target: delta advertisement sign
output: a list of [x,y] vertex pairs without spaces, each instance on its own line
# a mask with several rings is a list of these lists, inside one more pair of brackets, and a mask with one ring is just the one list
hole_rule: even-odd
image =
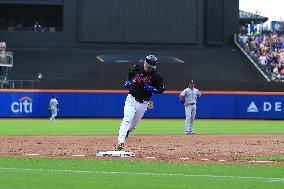
[[272,102],[267,102],[259,103],[258,107],[254,101],[252,101],[248,107],[247,110],[248,113],[252,113],[267,112],[282,112],[282,102],[276,102],[270,103]]
[[199,118],[218,118],[223,119],[221,118],[236,119],[284,119],[284,95],[272,94],[212,94],[204,94],[200,99],[198,105],[197,113]]
[[276,101],[272,99],[273,100],[258,100],[254,99],[254,100],[247,104],[246,115],[247,118],[252,118],[271,119],[284,119],[284,98],[283,101],[277,100]]

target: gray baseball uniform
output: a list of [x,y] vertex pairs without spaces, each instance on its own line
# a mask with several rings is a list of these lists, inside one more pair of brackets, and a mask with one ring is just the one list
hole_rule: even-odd
[[53,97],[50,101],[49,106],[51,113],[50,121],[51,119],[51,121],[55,121],[55,117],[57,116],[58,106],[58,101],[54,98]]
[[197,100],[201,95],[200,91],[199,90],[195,88],[191,89],[190,88],[186,88],[181,92],[180,96],[182,96],[184,97],[185,115],[186,116],[185,123],[185,134],[194,134],[194,132],[192,130],[194,119],[195,119],[197,106],[196,107],[197,101]]

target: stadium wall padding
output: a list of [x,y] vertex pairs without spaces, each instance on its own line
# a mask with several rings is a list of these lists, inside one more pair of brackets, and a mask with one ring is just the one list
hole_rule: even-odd
[[[49,101],[52,96],[56,95],[59,102],[59,106],[60,110],[57,117],[76,118],[111,118],[115,117],[119,118],[123,117],[123,108],[125,99],[127,95],[127,91],[113,92],[48,92],[38,91],[30,92],[26,91],[20,92],[2,91],[0,94],[0,117],[4,117],[11,118],[15,117],[20,118],[49,117],[48,109]],[[283,119],[284,115],[284,108],[282,107],[284,102],[284,93],[222,93],[204,92],[198,102],[197,108],[197,118],[203,118],[214,119],[216,118],[225,119]],[[154,95],[152,99],[154,103],[154,109],[147,111],[145,117],[152,118],[184,118],[184,107],[179,101],[178,92],[170,92],[160,95]]]

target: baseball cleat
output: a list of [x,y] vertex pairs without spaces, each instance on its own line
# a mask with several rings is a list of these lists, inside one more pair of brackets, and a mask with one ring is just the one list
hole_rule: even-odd
[[190,131],[192,132],[185,132],[185,135],[188,135],[195,134],[197,133]]
[[117,149],[121,151],[122,150],[124,149],[124,143],[119,143],[117,147]]

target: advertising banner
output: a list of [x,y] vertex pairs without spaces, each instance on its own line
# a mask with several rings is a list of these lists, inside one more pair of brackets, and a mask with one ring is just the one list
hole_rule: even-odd
[[[53,92],[24,92],[0,92],[0,117],[48,117],[49,115],[48,109],[49,101],[53,95],[56,95],[59,105],[58,117],[81,118],[111,118],[115,117],[119,118],[123,118],[123,112],[124,102],[128,93],[124,92]],[[250,93],[232,94],[209,93],[203,92],[203,93],[197,104],[197,118],[203,118],[212,119],[216,118],[223,119],[283,119],[284,115],[284,94],[278,93],[280,94],[254,94]],[[160,95],[153,95],[152,100],[154,103],[154,108],[146,112],[145,117],[154,118],[185,118],[184,107],[180,102],[178,93],[167,93]]]

